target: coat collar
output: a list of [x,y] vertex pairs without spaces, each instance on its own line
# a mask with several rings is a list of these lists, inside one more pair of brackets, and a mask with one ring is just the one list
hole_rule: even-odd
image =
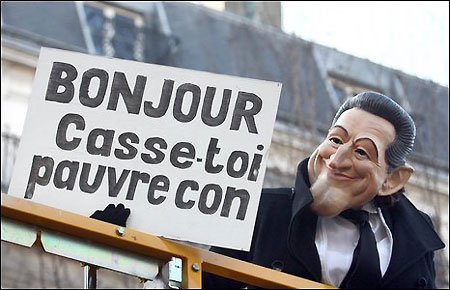
[[402,194],[400,194],[400,200],[394,207],[382,210],[384,218],[392,233],[393,237],[393,251],[387,271],[383,278],[384,283],[388,283],[403,271],[423,257],[427,253],[446,247],[435,231],[427,215],[421,212]]
[[297,168],[297,173],[294,190],[295,192],[293,197],[291,222],[299,212],[304,209],[306,205],[311,203],[314,200],[310,191],[310,183],[309,179],[307,165],[308,165],[309,157],[300,162]]
[[307,166],[309,158],[304,160],[298,165],[297,174],[292,205],[292,213],[288,233],[288,248],[291,254],[309,271],[316,281],[321,281],[321,266],[319,257],[315,243],[315,235],[317,223],[317,216],[310,211],[308,206],[313,200],[312,195],[309,189],[310,187]]

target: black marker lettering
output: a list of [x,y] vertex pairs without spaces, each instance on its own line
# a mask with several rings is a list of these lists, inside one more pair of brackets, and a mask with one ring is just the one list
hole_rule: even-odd
[[[245,173],[248,167],[249,159],[249,157],[247,153],[242,151],[234,151],[230,156],[227,163],[227,172],[229,176],[234,178],[238,178],[242,177]],[[241,161],[240,169],[236,170],[234,168],[238,159],[242,160]]]
[[210,141],[207,151],[206,159],[205,164],[205,168],[206,172],[215,174],[221,172],[224,166],[219,164],[215,166],[213,165],[214,157],[214,156],[220,152],[220,148],[217,147],[218,139],[216,138],[211,138]]
[[136,81],[134,89],[132,94],[125,75],[123,72],[115,72],[111,90],[110,98],[108,103],[107,110],[116,110],[118,103],[119,95],[122,95],[124,101],[127,109],[128,113],[133,114],[137,114],[139,113],[143,95],[146,83],[147,77],[140,75],[136,76]]
[[[166,198],[166,196],[164,196],[160,195],[160,196],[156,198],[155,196],[155,192],[156,190],[166,192],[168,192],[170,183],[169,179],[165,176],[161,175],[158,175],[153,178],[152,179],[149,186],[148,193],[147,197],[150,204],[157,205],[161,204]],[[159,184],[162,183],[161,185]]]
[[[105,95],[109,78],[108,74],[105,70],[93,68],[87,71],[83,74],[80,89],[79,95],[80,103],[88,107],[94,108],[99,106],[103,102]],[[97,93],[95,97],[91,98],[89,94],[89,89],[91,84],[92,78],[98,78],[99,82],[99,85]]]
[[[45,100],[63,103],[69,103],[73,99],[74,93],[74,87],[73,82],[76,78],[78,74],[76,69],[72,64],[58,62],[54,62],[51,71],[47,88]],[[58,87],[64,87],[64,92],[58,92]],[[63,73],[67,76],[63,78]]]
[[[58,164],[55,170],[55,172],[53,182],[56,188],[60,188],[61,189],[65,188],[68,190],[73,190],[77,174],[79,167],[79,162],[74,161],[64,160]],[[69,173],[66,179],[67,180],[63,180],[63,174],[65,169],[69,169]]]
[[145,163],[152,164],[157,164],[161,163],[164,159],[165,155],[162,151],[156,148],[155,149],[155,145],[158,145],[160,149],[167,149],[167,144],[165,140],[159,137],[154,137],[147,139],[145,143],[145,148],[149,150],[153,153],[154,157],[153,157],[149,154],[143,153],[141,154],[141,158]]
[[170,101],[173,89],[174,83],[174,81],[169,79],[165,79],[164,82],[162,90],[161,95],[160,101],[158,107],[153,107],[153,102],[149,101],[145,101],[144,104],[144,113],[148,116],[152,117],[157,118],[164,116],[167,111]]
[[229,215],[232,203],[235,198],[238,198],[240,202],[239,207],[238,213],[237,214],[236,219],[243,220],[244,220],[248,206],[250,196],[247,190],[241,189],[237,190],[233,187],[227,187],[227,191],[225,197],[221,213],[220,215],[224,217],[229,217]]
[[79,184],[80,190],[86,193],[93,193],[97,191],[102,182],[106,169],[106,167],[101,165],[98,166],[98,169],[92,184],[89,184],[88,182],[91,166],[91,164],[87,163],[83,163],[82,169],[80,177]]
[[201,116],[204,123],[209,126],[214,127],[218,126],[223,123],[226,118],[228,112],[231,96],[232,91],[228,89],[224,89],[222,101],[220,109],[218,114],[216,117],[212,117],[212,106],[216,90],[216,87],[207,87],[205,95],[204,103],[202,108],[202,112]]
[[186,180],[181,182],[177,190],[175,198],[175,203],[178,208],[183,209],[189,209],[193,207],[195,203],[192,199],[186,202],[183,199],[185,192],[188,187],[196,191],[200,188],[199,187],[198,183],[192,180]]
[[137,185],[138,181],[142,181],[144,183],[149,183],[150,177],[150,175],[144,172],[134,171],[132,171],[131,179],[126,198],[128,200],[133,200]]
[[[192,121],[196,116],[200,100],[201,90],[197,85],[190,83],[185,83],[178,88],[177,91],[173,109],[173,114],[176,120],[180,122],[185,123]],[[192,92],[192,102],[190,106],[188,114],[184,114],[181,109],[187,92]]]
[[[180,162],[179,159],[181,158],[185,158],[189,160],[193,160],[195,156],[195,147],[191,144],[187,142],[178,142],[172,149],[170,155],[170,161],[172,165],[178,168],[185,169],[191,166],[193,163],[192,161],[188,161]],[[183,151],[183,149],[187,149],[187,152]]]
[[119,140],[120,145],[121,145],[128,150],[128,153],[125,153],[125,151],[121,149],[115,149],[114,153],[115,155],[118,159],[127,160],[134,159],[137,154],[137,149],[129,143],[136,144],[140,143],[139,142],[139,138],[135,133],[129,132],[125,132],[120,135],[118,140]]
[[[110,156],[112,144],[115,132],[114,130],[108,130],[100,128],[99,128],[92,130],[89,134],[87,142],[87,152],[93,155]],[[99,147],[98,148],[96,144],[99,136],[103,137],[103,141],[101,146]]]
[[[244,118],[249,132],[254,134],[258,134],[255,121],[254,116],[259,113],[262,107],[262,100],[256,95],[251,93],[243,92],[239,92],[238,97],[234,111],[231,124],[230,130],[239,130],[241,124],[242,118]],[[251,108],[247,110],[246,107],[247,102],[251,102],[252,106]]]
[[56,143],[59,148],[69,151],[74,150],[78,147],[80,142],[81,142],[81,138],[73,138],[71,141],[67,140],[67,131],[69,124],[74,124],[76,129],[83,131],[85,128],[85,121],[81,115],[75,114],[66,114],[59,122],[56,137]]
[[124,183],[129,174],[130,170],[123,170],[120,177],[118,181],[116,179],[116,173],[115,168],[111,167],[108,167],[108,175],[109,195],[111,197],[117,197],[118,194],[123,186]]
[[[217,184],[207,184],[203,189],[200,195],[199,201],[198,205],[200,212],[210,215],[215,213],[218,209],[220,205],[222,198],[222,191],[221,187]],[[207,203],[207,199],[208,195],[210,192],[214,192],[214,196],[212,204],[208,207]]]
[[[32,199],[34,194],[35,188],[36,183],[40,185],[45,186],[49,183],[52,173],[54,164],[54,160],[50,157],[43,157],[39,155],[35,155],[33,158],[32,164],[25,194],[24,198],[28,199]],[[42,176],[38,175],[41,168],[44,168],[44,172]]]

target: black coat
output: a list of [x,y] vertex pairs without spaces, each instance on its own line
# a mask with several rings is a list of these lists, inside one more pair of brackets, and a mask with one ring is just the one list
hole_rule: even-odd
[[[312,201],[307,171],[307,158],[299,164],[296,181],[295,188],[263,189],[257,216],[250,252],[239,251],[214,247],[210,250],[226,255],[266,267],[275,269],[304,278],[321,282],[321,265],[315,243],[315,234],[317,222],[317,216],[310,211],[308,206]],[[435,272],[432,252],[445,246],[436,233],[429,217],[415,208],[405,196],[401,195],[400,201],[392,208],[382,210],[386,221],[393,235],[393,250],[390,263],[382,281],[382,288],[435,288]],[[241,288],[247,286],[241,283],[203,272],[203,288]]]

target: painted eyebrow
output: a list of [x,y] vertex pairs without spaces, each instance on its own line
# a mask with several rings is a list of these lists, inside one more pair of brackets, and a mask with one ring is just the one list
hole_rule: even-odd
[[378,149],[374,141],[371,139],[367,137],[364,137],[360,138],[356,140],[355,139],[355,143],[363,140],[367,140],[371,142],[375,149],[376,155],[377,160],[378,158]]
[[349,136],[349,134],[347,130],[342,126],[338,125],[333,126],[330,130],[331,130],[335,128],[339,128],[343,130],[345,132],[346,136]]
[[[378,153],[378,149],[374,141],[369,138],[365,137],[355,140],[355,142],[357,142],[363,140],[367,140],[371,142],[375,149],[376,155],[377,160],[379,155]],[[349,135],[348,131],[342,126],[340,125],[335,125],[329,130],[331,130],[337,127],[338,128],[342,129],[346,135],[346,136],[350,136]]]

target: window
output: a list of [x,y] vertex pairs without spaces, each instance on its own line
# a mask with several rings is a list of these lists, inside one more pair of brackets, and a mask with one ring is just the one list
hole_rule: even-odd
[[356,95],[362,92],[369,91],[376,91],[382,93],[379,89],[363,85],[356,82],[355,82],[334,76],[329,76],[329,79],[339,100],[340,104],[342,104],[348,98]]
[[144,61],[144,35],[143,26],[144,22],[143,18],[140,14],[117,7],[108,5],[101,2],[88,2],[84,3],[85,17],[91,33],[96,54],[120,58],[140,61]]

